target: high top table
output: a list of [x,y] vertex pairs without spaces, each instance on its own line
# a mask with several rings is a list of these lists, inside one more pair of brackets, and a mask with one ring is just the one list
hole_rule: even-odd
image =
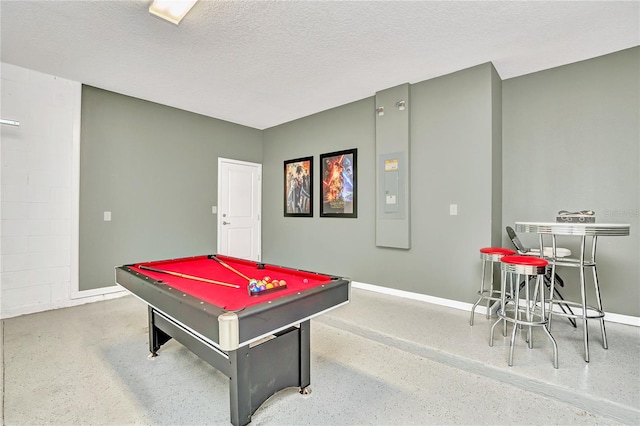
[[[585,357],[585,361],[589,363],[588,319],[599,319],[602,333],[603,347],[608,349],[604,320],[604,315],[598,282],[596,266],[596,245],[598,236],[628,236],[630,232],[630,224],[606,223],[593,223],[519,222],[515,222],[515,231],[539,234],[540,253],[543,253],[544,242],[543,237],[549,234],[552,238],[552,255],[548,259],[552,268],[550,276],[554,276],[556,266],[567,266],[579,268],[580,278],[581,302],[561,301],[564,303],[579,308],[581,312],[576,314],[561,312],[553,312],[553,306],[556,302],[553,298],[553,279],[552,282],[551,293],[549,301],[550,305],[548,311],[550,316],[557,315],[575,318],[583,320],[583,330]],[[560,258],[556,256],[556,235],[580,237],[580,253],[579,258]],[[585,268],[592,268],[597,307],[587,305],[585,277]],[[590,254],[586,249],[586,237],[591,237]]]

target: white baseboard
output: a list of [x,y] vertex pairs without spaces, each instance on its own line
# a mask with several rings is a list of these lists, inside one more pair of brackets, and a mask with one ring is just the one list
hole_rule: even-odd
[[49,303],[22,306],[10,309],[3,309],[0,319],[6,319],[18,316],[42,312],[52,310],[70,307],[101,301],[113,299],[125,296],[131,293],[119,286],[108,287],[84,291],[75,292],[70,299]]
[[127,292],[124,288],[118,285],[116,285],[109,287],[105,287],[87,290],[73,291],[71,293],[71,299],[79,299],[88,298],[96,296],[100,296],[120,292]]
[[[411,292],[353,281],[352,287],[379,293],[420,301],[467,311],[471,311],[473,304],[447,299]],[[611,322],[640,327],[640,317],[638,317],[606,312],[605,317],[607,322]],[[481,306],[476,312],[480,314],[486,314],[486,306]],[[492,310],[494,314],[496,306],[494,306]]]
[[607,322],[611,322],[640,327],[640,317],[636,317],[625,315],[613,313],[605,312],[605,318]]
[[400,297],[411,299],[462,310],[470,311],[474,304],[447,299],[401,290],[352,281],[352,286],[361,289],[385,294]]

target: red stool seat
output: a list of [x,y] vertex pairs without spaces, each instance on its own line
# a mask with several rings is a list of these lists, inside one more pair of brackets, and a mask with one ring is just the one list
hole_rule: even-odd
[[[493,269],[494,262],[498,263],[503,256],[515,255],[517,253],[512,250],[499,247],[485,247],[480,249],[480,257],[483,262],[482,267],[482,275],[478,299],[472,307],[470,319],[470,325],[474,325],[474,317],[477,306],[483,301],[487,301],[486,310],[486,316],[488,320],[490,316],[490,306],[491,302],[500,300],[500,291],[493,288]],[[489,273],[491,280],[487,288],[485,284],[486,269],[489,269]]]
[[516,252],[512,250],[498,247],[486,247],[480,249],[480,258],[485,261],[498,262],[503,256],[507,256],[516,255]]
[[543,266],[548,266],[548,261],[542,258],[530,256],[512,255],[508,255],[501,258],[501,262],[507,263],[515,265],[530,266],[534,266],[538,267]]
[[480,249],[480,252],[486,254],[500,254],[504,256],[508,256],[517,254],[514,250],[496,247],[486,247]]
[[507,273],[511,273],[529,275],[544,275],[548,262],[546,259],[530,256],[514,255],[516,256],[505,256],[501,257],[500,261],[502,265],[501,269]]

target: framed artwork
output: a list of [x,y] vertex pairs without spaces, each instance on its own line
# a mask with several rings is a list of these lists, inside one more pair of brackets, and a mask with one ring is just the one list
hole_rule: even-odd
[[321,179],[320,204],[320,217],[329,217],[357,218],[357,148],[343,151],[329,153],[320,155]]
[[284,217],[313,217],[313,157],[302,158],[284,161]]

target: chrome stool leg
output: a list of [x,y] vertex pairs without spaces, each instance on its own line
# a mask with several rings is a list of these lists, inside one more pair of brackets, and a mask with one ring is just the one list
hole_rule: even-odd
[[[484,286],[484,281],[486,273],[486,261],[483,261],[482,268],[482,273],[479,292],[480,297],[479,298],[472,307],[470,321],[470,325],[473,326],[474,322],[474,318],[475,310],[484,297],[483,296],[485,291]],[[493,284],[493,274],[492,275],[492,286]],[[492,261],[491,263],[492,267],[493,265]],[[493,273],[493,267],[491,271]],[[489,317],[487,312],[487,318]]]
[[[515,254],[516,253],[512,250],[496,247],[487,247],[480,249],[480,257],[483,262],[482,267],[482,274],[480,284],[480,289],[478,292],[479,297],[472,307],[469,323],[473,327],[475,311],[478,305],[484,300],[486,300],[486,318],[489,319],[490,315],[491,301],[496,301],[500,300],[499,291],[493,288],[494,282],[493,274],[494,276],[494,262],[499,262],[502,256]],[[490,283],[488,289],[485,285],[485,282],[487,271],[487,262],[489,266]]]
[[[600,312],[604,312],[602,304],[601,298],[598,281],[596,267],[594,263],[593,270],[593,275],[595,290],[597,306]],[[608,349],[608,346],[606,334],[604,318],[603,317],[599,318],[602,338],[603,349]]]
[[[493,347],[494,333],[495,328],[501,321],[504,322],[503,335],[506,336],[507,327],[507,323],[506,321],[500,313],[505,311],[506,303],[506,280],[507,278],[505,273],[501,271],[501,287],[500,294],[501,292],[500,301],[500,306],[498,309],[498,318],[491,327],[490,332],[489,347]],[[514,294],[512,289],[511,294]]]

